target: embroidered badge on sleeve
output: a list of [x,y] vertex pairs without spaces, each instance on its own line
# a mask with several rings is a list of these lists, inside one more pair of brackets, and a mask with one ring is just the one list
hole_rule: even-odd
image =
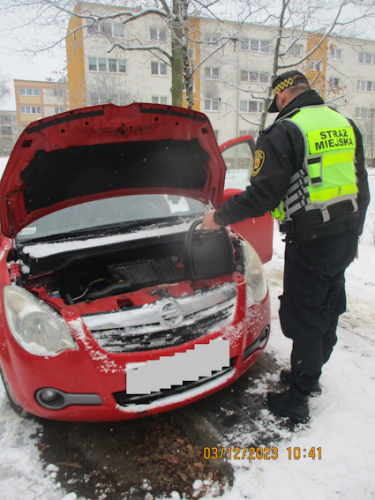
[[264,163],[265,158],[265,154],[262,150],[257,150],[255,153],[251,176],[254,177],[259,173]]

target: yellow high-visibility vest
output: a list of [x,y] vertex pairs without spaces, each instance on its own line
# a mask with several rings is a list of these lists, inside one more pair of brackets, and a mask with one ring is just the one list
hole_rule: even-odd
[[345,117],[325,105],[317,106],[305,107],[290,118],[285,118],[294,123],[300,130],[304,139],[305,147],[305,155],[302,169],[292,176],[286,195],[278,207],[271,212],[272,216],[280,220],[291,220],[290,216],[295,212],[303,207],[307,212],[318,209],[322,212],[323,221],[329,221],[328,207],[343,201],[352,200],[354,207],[354,211],[358,209],[356,203],[358,190],[354,163],[356,143],[354,129]]

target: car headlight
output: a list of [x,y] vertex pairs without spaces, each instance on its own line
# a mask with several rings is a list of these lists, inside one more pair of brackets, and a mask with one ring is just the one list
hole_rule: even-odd
[[250,305],[253,301],[260,302],[267,296],[267,284],[261,261],[257,253],[249,243],[245,241],[243,244],[244,251],[245,275],[247,287],[247,301]]
[[50,307],[25,290],[15,286],[4,286],[4,300],[7,320],[11,331],[15,339],[22,348],[32,354],[41,356],[54,355],[64,350],[71,349],[78,349],[77,345],[68,327],[63,319]]

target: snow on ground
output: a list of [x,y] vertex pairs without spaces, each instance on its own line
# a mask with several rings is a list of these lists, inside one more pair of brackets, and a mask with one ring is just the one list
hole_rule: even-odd
[[[235,471],[234,487],[225,493],[221,500],[234,500],[246,498],[253,500],[304,500],[353,499],[362,500],[375,498],[375,307],[375,248],[373,244],[375,223],[375,172],[370,171],[369,178],[372,199],[366,220],[366,227],[359,246],[359,258],[347,269],[347,312],[340,318],[338,330],[339,339],[331,358],[324,368],[321,380],[324,394],[311,400],[311,419],[308,425],[301,426],[294,434],[286,430],[284,439],[276,444],[278,451],[278,460],[231,461]],[[272,302],[272,320],[271,335],[267,350],[273,354],[282,366],[288,367],[292,342],[283,336],[278,321],[278,297],[282,292],[283,257],[284,247],[279,232],[275,231],[273,260],[265,266],[269,282]],[[288,448],[300,448],[301,459],[289,459]],[[321,448],[321,459],[307,457],[311,447]],[[266,409],[261,416],[265,425],[272,425],[273,417]],[[243,443],[251,441],[248,436],[243,435]]]
[[[348,310],[340,319],[338,331],[339,341],[329,362],[324,369],[322,377],[323,395],[311,401],[312,416],[309,424],[302,426],[293,433],[286,431],[284,439],[277,443],[278,455],[277,460],[233,461],[235,476],[234,485],[224,493],[222,500],[239,500],[245,498],[256,500],[309,500],[350,499],[363,500],[375,497],[375,362],[375,309],[373,304],[375,297],[375,247],[373,243],[373,233],[375,225],[375,204],[372,200],[366,223],[366,229],[359,248],[359,259],[352,264],[347,272]],[[33,421],[25,421],[17,417],[7,405],[4,388],[0,383],[0,497],[9,500],[63,500],[76,500],[74,492],[67,495],[54,480],[54,465],[44,469],[39,459],[35,435],[38,431],[38,424]],[[280,364],[288,366],[291,342],[282,335],[278,320],[278,296],[282,292],[283,245],[279,234],[275,231],[274,258],[266,266],[272,301],[272,332],[267,351],[273,353]],[[312,447],[321,448],[321,459],[302,458]],[[300,460],[287,458],[289,446],[292,450],[300,448],[301,456]],[[264,425],[272,425],[273,417],[264,409],[262,417]],[[372,194],[375,201],[375,173],[370,172],[370,183]],[[0,158],[0,174],[5,164],[4,159]]]

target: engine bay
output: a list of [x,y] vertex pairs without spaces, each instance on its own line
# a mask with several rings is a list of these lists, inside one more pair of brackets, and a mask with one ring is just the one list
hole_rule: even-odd
[[[67,306],[78,305],[80,309],[86,309],[86,305],[112,297],[122,296],[115,306],[113,301],[109,308],[119,308],[132,306],[131,296],[143,291],[150,296],[148,302],[158,300],[163,294],[168,295],[168,286],[181,285],[179,293],[189,293],[189,288],[184,292],[183,282],[189,282],[190,293],[199,287],[210,287],[206,280],[213,280],[212,284],[223,275],[231,274],[234,270],[242,272],[244,268],[241,242],[235,237],[224,236],[218,231],[196,231],[192,231],[155,238],[141,239],[134,241],[48,256],[43,258],[32,258],[32,250],[27,253],[19,252],[16,264],[11,264],[11,276],[23,287],[52,305],[59,304]],[[197,275],[191,270],[192,266],[202,274]],[[196,283],[190,288],[191,281]]]

